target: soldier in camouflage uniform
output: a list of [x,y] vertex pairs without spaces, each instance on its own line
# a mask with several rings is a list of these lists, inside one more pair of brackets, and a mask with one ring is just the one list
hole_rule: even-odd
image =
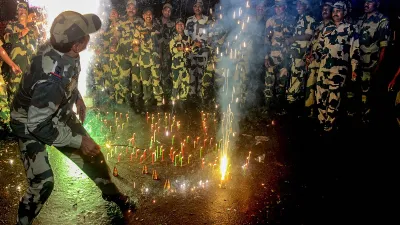
[[171,76],[171,59],[170,46],[170,42],[174,35],[175,31],[175,23],[171,19],[171,12],[173,9],[171,4],[167,3],[163,5],[162,16],[155,21],[160,27],[161,37],[160,42],[161,56],[160,54],[161,61],[160,70],[162,78],[161,80],[162,84],[163,91],[167,100],[171,95],[173,86]]
[[[139,49],[137,43],[136,44],[134,35],[138,28],[144,22],[141,18],[136,16],[137,9],[136,5],[136,1],[129,0],[127,3],[126,8],[127,15],[121,19],[120,25],[122,30],[120,36],[118,36],[119,32],[115,32],[114,40],[119,40],[117,51],[117,61],[120,69],[119,74],[119,78],[113,81],[116,99],[117,103],[125,103],[129,104],[131,100],[133,100],[134,106],[138,112],[140,110],[141,82],[139,62]],[[132,93],[133,99],[130,98]]]
[[312,58],[313,52],[315,52],[318,47],[320,39],[322,35],[322,30],[327,26],[333,25],[332,16],[332,11],[333,3],[330,1],[325,1],[322,6],[322,19],[316,27],[314,33],[309,50],[307,53],[307,59],[308,75],[306,83],[305,92],[305,105],[308,116],[312,117],[315,116],[316,105],[315,94],[316,89],[317,77],[320,65],[320,61]]
[[185,30],[185,34],[191,38],[194,42],[194,44],[197,48],[189,57],[191,62],[190,75],[190,96],[194,98],[197,96],[201,96],[201,92],[203,76],[207,64],[209,52],[208,54],[207,41],[208,37],[207,30],[208,17],[202,14],[203,8],[203,0],[196,0],[193,8],[195,15],[189,17],[186,22]]
[[291,64],[290,74],[289,85],[287,93],[287,99],[289,103],[295,103],[304,98],[304,89],[306,77],[305,72],[306,72],[305,63],[305,55],[306,51],[309,46],[315,27],[316,23],[314,18],[310,15],[309,10],[310,5],[309,0],[297,0],[297,10],[299,14],[297,22],[295,26],[295,30],[292,38],[287,39],[288,44],[291,44],[290,50]]
[[189,85],[190,77],[187,68],[187,57],[191,50],[192,42],[190,38],[184,34],[184,27],[185,25],[183,19],[176,19],[176,32],[177,32],[170,42],[170,50],[172,57],[172,63],[171,67],[172,71],[173,86],[171,98],[171,102],[176,102],[179,104],[182,102],[186,101],[190,86]]
[[[357,30],[353,25],[346,23],[344,19],[346,14],[346,4],[340,1],[334,4],[333,9],[333,20],[335,24],[327,26],[323,29],[318,47],[314,53],[314,57],[318,60],[320,60],[320,68],[318,73],[316,99],[319,113],[318,118],[325,131],[331,131],[335,126],[336,119],[338,115],[338,111],[341,101],[341,96],[346,78],[349,74],[349,69],[353,80],[356,79],[359,68],[360,55],[359,54],[359,42]],[[348,68],[350,64],[352,68]]]
[[[111,10],[109,17],[109,24],[105,31],[101,35],[101,42],[99,45],[100,49],[99,61],[100,67],[96,74],[95,81],[99,88],[105,90],[108,97],[111,102],[121,104],[124,102],[124,92],[116,92],[115,87],[119,88],[119,85],[125,85],[129,86],[126,81],[120,79],[120,71],[118,65],[118,55],[117,53],[118,43],[121,37],[122,29],[120,24],[118,11],[115,8]],[[99,96],[100,98],[104,98],[104,96]]]
[[9,130],[8,126],[10,113],[8,100],[5,80],[3,76],[1,68],[3,63],[3,60],[10,66],[12,70],[15,74],[19,74],[22,73],[21,69],[12,61],[2,46],[4,44],[3,43],[0,38],[0,134],[3,130],[7,132],[9,131]]
[[160,38],[160,28],[158,24],[153,22],[153,8],[148,7],[143,10],[143,14],[144,24],[138,27],[135,33],[135,43],[139,43],[137,44],[140,45],[140,57],[139,61],[140,65],[140,76],[142,80],[143,84],[143,98],[146,108],[150,108],[152,105],[152,96],[153,94],[158,106],[163,105],[163,92],[162,88],[160,84],[160,50],[159,46]]
[[[23,73],[27,72],[29,70],[29,66],[31,62],[31,58],[35,52],[36,44],[38,36],[37,28],[34,26],[28,26],[28,7],[26,3],[19,3],[17,6],[18,21],[11,22],[6,26],[5,33],[4,37],[5,43],[12,43],[12,50],[10,54],[11,59],[20,67]],[[9,97],[9,102],[11,103],[21,79],[21,75],[9,73],[7,79],[7,90]]]
[[92,140],[71,108],[76,104],[79,118],[83,123],[85,118],[86,108],[82,98],[77,88],[80,69],[79,53],[85,49],[90,38],[89,34],[98,31],[101,26],[100,18],[93,14],[82,15],[72,11],[65,11],[56,17],[52,25],[50,43],[42,45],[34,59],[29,76],[25,74],[12,104],[10,124],[14,134],[19,138],[19,147],[29,186],[25,194],[21,199],[19,204],[17,224],[31,224],[49,197],[54,187],[54,178],[45,145],[51,145],[55,147],[77,164],[96,184],[102,192],[104,200],[116,202],[124,213],[128,213],[133,206],[128,197],[120,193],[115,184],[111,182],[109,170],[99,146]]
[[385,54],[385,50],[388,45],[390,36],[389,21],[384,15],[378,12],[378,9],[380,2],[379,0],[366,0],[365,5],[365,15],[359,19],[357,24],[360,35],[360,49],[362,68],[361,80],[362,98],[362,115],[364,122],[369,122],[369,115],[371,108],[370,104],[371,84],[376,78],[377,73],[381,66]]
[[288,51],[288,47],[285,40],[292,36],[293,36],[294,27],[293,26],[295,19],[286,13],[287,3],[285,0],[275,0],[275,15],[267,20],[266,25],[266,34],[265,41],[267,52],[265,59],[266,72],[265,77],[265,86],[264,93],[267,107],[269,107],[274,97],[278,100],[278,105],[284,104],[284,100],[288,78],[289,62],[289,58],[287,57]]

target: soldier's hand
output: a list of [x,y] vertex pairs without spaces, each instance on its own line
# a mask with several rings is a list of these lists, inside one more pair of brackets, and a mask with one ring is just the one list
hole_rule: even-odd
[[76,104],[77,112],[82,123],[84,122],[86,115],[86,107],[84,101],[82,99],[78,99],[76,102]]
[[139,51],[139,47],[140,46],[137,45],[133,46],[133,51],[136,53],[140,52]]
[[14,63],[11,67],[12,71],[16,74],[21,74],[22,72],[22,71],[19,66]]
[[357,76],[356,72],[352,72],[352,81],[356,81],[357,77]]
[[270,67],[270,64],[268,59],[265,59],[265,67],[268,67],[266,68]]
[[96,144],[93,139],[87,136],[82,136],[82,140],[81,144],[80,149],[84,155],[91,156],[95,156],[99,154],[100,153],[100,149],[99,145]]

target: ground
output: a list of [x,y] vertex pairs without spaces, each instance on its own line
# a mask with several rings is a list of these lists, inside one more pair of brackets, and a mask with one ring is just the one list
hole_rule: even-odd
[[[149,148],[150,137],[155,135],[151,131],[152,115],[138,115],[121,110],[109,113],[91,109],[85,125],[95,140],[102,144],[102,151],[108,158],[107,162],[112,172],[115,167],[118,171],[118,176],[112,179],[122,191],[138,202],[138,210],[132,215],[130,224],[339,224],[352,218],[358,222],[354,207],[362,203],[359,190],[367,181],[362,174],[367,174],[363,169],[365,155],[374,154],[366,151],[371,144],[376,142],[377,133],[386,138],[378,141],[383,149],[392,132],[386,125],[393,121],[389,120],[371,129],[360,129],[356,126],[350,125],[346,126],[335,135],[320,135],[315,125],[308,119],[292,117],[288,115],[272,118],[255,110],[244,114],[234,129],[235,135],[230,141],[235,144],[229,151],[228,171],[225,184],[221,186],[221,175],[218,162],[219,150],[215,150],[218,129],[222,116],[211,111],[202,113],[197,111],[176,115],[172,132],[167,135],[163,127],[156,131],[156,141],[165,149],[164,162],[160,156],[152,165],[151,154],[147,153],[145,161],[139,163],[143,150],[138,150],[138,158],[132,148],[122,146],[116,147],[107,145],[132,145],[127,139],[135,134],[135,146],[142,148]],[[105,202],[95,184],[67,158],[55,148],[48,148],[50,160],[55,177],[55,189],[33,224],[123,224],[122,217],[116,206]],[[0,207],[1,211],[0,224],[14,224],[19,199],[27,188],[25,176],[16,143],[2,141],[0,152]],[[175,135],[174,148],[179,150],[181,142],[185,143],[183,160],[175,166],[168,155],[172,140],[171,135]],[[162,112],[154,115],[153,124],[157,123],[169,126],[173,120],[173,114]],[[170,180],[171,190],[164,189],[166,178]],[[152,180],[152,170],[157,170],[158,180]],[[147,165],[149,174],[142,174],[143,165]],[[120,127],[109,128],[109,124],[119,123]],[[199,145],[204,147],[200,158]],[[200,140],[192,147],[198,136]],[[192,155],[189,163],[187,159],[188,155]],[[180,120],[179,131],[176,124]],[[124,129],[120,128],[124,121]]]

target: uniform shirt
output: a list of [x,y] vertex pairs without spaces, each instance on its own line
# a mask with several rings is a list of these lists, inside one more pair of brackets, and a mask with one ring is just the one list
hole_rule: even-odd
[[[295,26],[295,29],[293,35],[294,37],[304,35],[313,35],[314,30],[316,25],[315,19],[311,16],[306,14],[301,14],[303,15],[300,15]],[[304,55],[310,43],[310,41],[296,41],[291,45],[291,48],[296,54],[292,56],[295,58],[302,58]]]
[[135,32],[135,42],[140,43],[140,65],[146,68],[156,65],[160,65],[159,55],[160,51],[159,45],[160,41],[160,28],[158,24],[153,22],[152,27],[148,27],[143,24],[143,25],[138,26]]
[[119,37],[118,52],[119,53],[125,55],[129,55],[133,52],[132,45],[135,38],[134,35],[137,28],[143,24],[143,19],[136,17],[132,23],[127,17],[123,17],[125,18],[122,18],[120,23],[121,29],[121,36]]
[[318,56],[321,60],[320,67],[320,71],[334,73],[344,75],[348,75],[350,64],[351,66],[351,71],[354,72],[359,68],[360,55],[359,50],[359,42],[358,33],[356,27],[350,24],[341,22],[337,28],[334,24],[325,27],[321,36],[320,41],[319,47],[316,52]]
[[266,29],[265,29],[267,41],[267,54],[266,59],[270,57],[274,65],[277,65],[281,63],[287,55],[288,49],[285,40],[293,35],[294,29],[293,25],[295,20],[291,15],[285,15],[281,18],[275,15],[267,20],[266,25]]
[[[320,21],[320,22],[316,27],[314,31],[314,34],[311,40],[310,48],[309,52],[310,51],[311,53],[317,51],[318,48],[321,48],[320,44],[320,40],[322,36],[323,29],[327,26],[335,25],[334,24],[332,20],[328,20],[330,21],[325,25],[324,21]],[[311,68],[319,68],[319,61],[315,59],[316,60],[313,60],[309,66]]]
[[188,17],[185,27],[184,33],[191,38],[191,40],[200,42],[204,43],[202,45],[194,55],[198,56],[199,57],[207,57],[207,41],[209,36],[208,33],[208,17],[204,15],[201,16],[203,17],[199,20],[198,21],[194,14],[193,16]]
[[[1,70],[3,62],[3,61],[4,60],[0,59],[0,77],[2,74],[2,68]],[[3,43],[1,39],[0,40],[0,47],[4,46],[3,45]],[[0,85],[4,85],[2,84],[0,84]]]
[[171,68],[173,69],[177,69],[184,68],[187,64],[187,59],[188,51],[179,51],[178,48],[183,48],[186,50],[186,48],[190,49],[192,44],[190,37],[186,36],[187,35],[176,34],[170,42],[169,46],[172,57],[172,63]]
[[19,49],[26,52],[26,54],[21,55],[25,55],[30,58],[35,52],[36,47],[37,43],[37,38],[36,38],[33,30],[31,28],[29,31],[24,37],[20,38],[19,37],[20,34],[24,27],[23,25],[16,21],[15,21],[8,23],[5,29],[5,33],[4,37],[5,43],[11,43],[12,45],[12,50],[10,54],[10,58],[14,61],[16,54],[18,54]]
[[377,65],[379,58],[380,48],[387,47],[389,41],[390,35],[389,22],[388,18],[378,12],[376,12],[369,17],[368,19],[366,15],[365,15],[359,19],[357,24],[360,35],[360,50],[362,65],[363,69],[373,69]]
[[113,48],[117,49],[119,40],[120,40],[123,31],[123,27],[121,25],[120,21],[119,21],[114,24],[111,21],[109,25],[102,35],[101,34],[102,43],[100,43],[102,50],[104,54],[110,54],[110,47],[115,47]]
[[20,137],[29,139],[33,138],[43,143],[57,147],[62,147],[66,146],[74,148],[79,148],[82,140],[82,136],[72,131],[68,124],[76,117],[72,109],[74,103],[81,97],[77,88],[78,84],[78,79],[81,68],[79,58],[73,58],[56,51],[48,42],[39,49],[38,53],[34,58],[29,72],[24,74],[18,90],[14,98],[11,109],[11,120],[10,124],[14,134]]
[[167,21],[167,23],[163,24],[162,22],[162,18],[158,18],[155,22],[157,23],[160,28],[160,45],[162,48],[163,55],[164,54],[169,54],[169,44],[175,33],[175,23],[171,20]]

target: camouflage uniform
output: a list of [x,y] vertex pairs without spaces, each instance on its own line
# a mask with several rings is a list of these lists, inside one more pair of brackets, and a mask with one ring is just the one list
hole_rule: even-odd
[[[173,86],[171,98],[172,101],[176,101],[178,99],[182,100],[186,100],[189,90],[190,86],[189,85],[189,74],[187,68],[187,58],[188,52],[186,48],[191,48],[191,38],[185,35],[176,34],[170,42],[170,51],[172,55],[172,66],[171,64],[173,82]],[[184,51],[179,51],[178,48],[184,48]]]
[[[290,73],[289,88],[287,92],[287,100],[292,103],[304,98],[303,93],[304,89],[305,69],[305,58],[304,58],[307,48],[309,47],[310,41],[296,41],[290,46],[291,55],[290,53],[291,61],[291,68]],[[315,19],[310,15],[305,13],[305,14],[299,16],[295,29],[293,36],[308,35],[312,35],[315,28]]]
[[143,99],[146,105],[151,105],[151,99],[153,94],[158,106],[162,105],[162,99],[163,91],[160,85],[160,58],[159,54],[160,28],[154,21],[151,28],[146,27],[144,24],[138,27],[135,33],[135,39],[140,45],[140,57],[139,61],[140,65],[140,74],[143,84]]
[[[0,125],[7,124],[9,121],[9,108],[7,92],[6,87],[6,83],[2,73],[1,67],[2,67],[3,62],[0,58]],[[0,48],[3,44],[3,43],[0,39]],[[1,130],[1,126],[0,128]]]
[[380,49],[388,46],[390,35],[389,22],[388,18],[379,12],[375,12],[369,18],[365,15],[359,19],[357,25],[359,30],[360,38],[360,48],[362,71],[361,79],[362,99],[363,107],[362,114],[367,115],[370,111],[370,105],[369,101],[370,95],[371,80],[375,79],[375,74],[374,73],[377,67],[380,55]]
[[358,71],[359,63],[359,42],[357,30],[353,25],[342,22],[339,26],[333,25],[326,26],[323,30],[319,46],[315,53],[315,58],[320,59],[320,67],[317,79],[317,84],[316,99],[319,113],[318,118],[320,122],[325,128],[328,131],[333,128],[338,112],[341,100],[341,94],[347,77],[351,74],[349,66],[351,63],[351,71],[354,72]]
[[172,89],[171,80],[171,59],[172,57],[170,51],[170,42],[173,37],[174,37],[175,29],[175,24],[173,21],[169,20],[164,25],[162,22],[162,18],[160,18],[155,21],[158,25],[159,24],[161,36],[160,42],[161,54],[161,63],[160,68],[161,68],[160,72],[162,73],[162,80],[161,78],[164,94],[167,96],[171,96]]
[[[88,134],[72,110],[73,106],[81,96],[77,88],[80,69],[80,59],[61,54],[49,44],[45,44],[39,50],[37,55],[33,59],[29,76],[23,76],[22,81],[13,101],[11,111],[11,120],[10,124],[14,134],[19,138],[19,147],[29,186],[26,193],[20,200],[18,212],[18,224],[31,224],[52,192],[54,185],[54,178],[45,145],[52,145],[57,148],[74,162],[95,182],[105,196],[114,196],[120,192],[110,178],[109,169],[101,152],[95,157],[84,156],[80,148],[82,141],[82,136]],[[82,36],[94,32],[100,28],[101,24],[100,19],[93,14],[85,15],[87,27],[81,26],[86,22],[82,20],[79,27],[67,18],[73,17],[78,13],[65,12],[58,16],[53,24],[54,30],[66,30],[55,37],[56,41],[66,43],[73,41],[77,34]],[[76,30],[67,29],[74,25],[80,29]],[[58,22],[63,19],[63,23]],[[78,14],[80,19],[82,15]]]
[[193,41],[197,41],[202,43],[201,47],[197,48],[189,57],[191,62],[190,75],[190,96],[197,96],[201,94],[201,92],[204,71],[206,67],[208,59],[208,55],[207,40],[208,36],[207,31],[208,16],[202,15],[202,18],[199,20],[196,19],[195,15],[188,17],[185,27],[185,35],[189,36]]
[[266,68],[265,81],[265,86],[264,93],[266,100],[268,106],[272,99],[275,95],[280,102],[280,103],[284,103],[282,101],[285,95],[286,88],[288,76],[289,60],[287,56],[288,52],[288,47],[285,42],[287,38],[293,36],[294,27],[293,26],[295,19],[289,15],[286,14],[279,18],[276,15],[267,20],[266,25],[266,40],[267,54],[264,59],[269,61],[269,67]]
[[[29,70],[29,66],[31,62],[31,59],[36,50],[37,40],[35,33],[32,28],[23,38],[19,38],[20,33],[25,28],[18,21],[14,21],[9,23],[6,27],[4,37],[5,43],[12,43],[12,49],[10,54],[10,58],[19,66],[23,74]],[[13,73],[10,71],[7,75],[7,90],[9,97],[10,104],[17,90],[19,84],[21,80],[21,74],[18,75]]]
[[[308,75],[306,83],[305,92],[305,106],[308,110],[310,114],[308,115],[313,116],[314,111],[314,107],[316,103],[315,95],[317,79],[319,69],[320,65],[320,61],[316,59],[313,59],[308,66]],[[321,21],[315,29],[314,34],[314,35],[311,41],[310,50],[309,50],[311,54],[317,50],[320,46],[319,47],[320,42],[319,42],[322,36],[322,30],[327,26],[334,25],[333,21],[329,20],[329,21],[326,25],[324,21]]]
[[134,21],[130,21],[126,16],[125,18],[121,19],[120,28],[121,26],[121,35],[119,39],[117,54],[117,60],[119,68],[119,76],[113,80],[114,85],[115,96],[115,100],[120,104],[124,102],[128,103],[131,99],[131,92],[134,98],[135,104],[137,104],[141,93],[141,78],[139,64],[139,53],[135,53],[133,50],[133,45],[135,38],[135,33],[140,25],[143,24],[143,20],[139,17],[135,17]]

